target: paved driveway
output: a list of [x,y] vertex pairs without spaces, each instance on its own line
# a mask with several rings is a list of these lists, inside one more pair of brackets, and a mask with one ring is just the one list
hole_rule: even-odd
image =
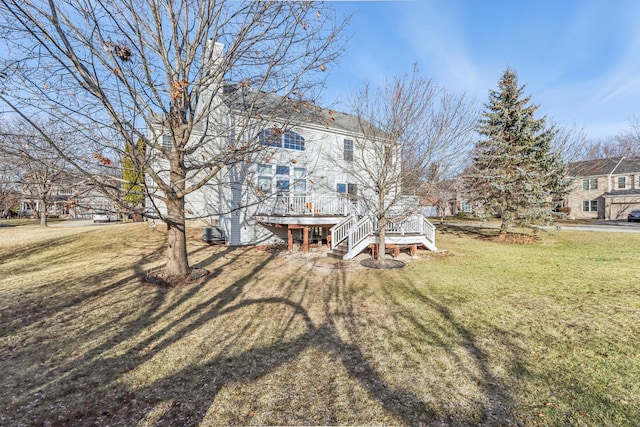
[[67,219],[67,220],[54,223],[50,224],[51,227],[80,227],[97,226],[112,225],[116,224],[115,222],[103,223],[95,223],[90,219]]
[[566,230],[581,230],[590,231],[615,232],[640,233],[640,223],[630,223],[626,221],[596,221],[592,224],[570,225],[565,225],[561,226],[561,229]]
[[[595,221],[590,224],[584,224],[568,225],[566,224],[560,225],[560,229],[565,230],[595,231],[598,232],[615,232],[636,233],[640,233],[640,223],[630,223],[626,221]],[[485,222],[477,221],[468,221],[466,222],[461,222],[443,223],[455,226],[464,227],[466,226],[488,228],[499,228],[501,223],[494,221],[489,221]],[[437,228],[439,222],[434,222]],[[555,226],[551,226],[550,228],[555,228]]]

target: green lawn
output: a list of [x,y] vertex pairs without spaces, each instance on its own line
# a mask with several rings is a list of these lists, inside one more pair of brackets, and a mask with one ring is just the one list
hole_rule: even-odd
[[640,418],[640,234],[565,231],[542,234],[536,243],[521,245],[492,242],[481,233],[470,233],[459,228],[441,229],[437,237],[438,255],[424,251],[402,270],[368,270],[353,262],[335,262],[313,254],[295,257],[247,248],[210,247],[200,242],[198,229],[190,237],[191,262],[212,272],[202,283],[178,288],[158,287],[140,282],[146,270],[162,265],[164,233],[141,224],[122,224],[76,229],[25,225],[0,229],[0,425],[227,425],[231,424],[310,425],[340,424],[429,425],[551,425],[634,426]]

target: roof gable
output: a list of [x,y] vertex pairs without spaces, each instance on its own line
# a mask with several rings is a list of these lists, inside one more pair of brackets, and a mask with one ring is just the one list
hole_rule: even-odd
[[570,163],[568,166],[568,175],[578,177],[585,176],[607,175],[612,174],[618,175],[636,173],[640,173],[640,158],[635,157],[631,158],[618,157],[616,158],[608,158],[577,162]]

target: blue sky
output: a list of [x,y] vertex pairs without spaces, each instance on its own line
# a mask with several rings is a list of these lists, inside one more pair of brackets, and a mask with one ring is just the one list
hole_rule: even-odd
[[350,40],[347,51],[336,68],[330,72],[324,103],[333,103],[338,110],[349,111],[349,96],[366,81],[381,82],[386,76],[409,73],[416,62],[424,74],[452,91],[465,92],[483,104],[488,100],[488,90],[497,88],[497,81],[507,66],[518,72],[520,84],[526,84],[525,94],[532,96],[532,103],[540,105],[539,114],[567,127],[574,124],[590,138],[604,138],[628,130],[630,117],[640,116],[640,2],[635,0],[590,1],[586,0],[539,0],[535,1],[495,0],[335,1],[330,4],[340,16],[354,14],[348,33]]

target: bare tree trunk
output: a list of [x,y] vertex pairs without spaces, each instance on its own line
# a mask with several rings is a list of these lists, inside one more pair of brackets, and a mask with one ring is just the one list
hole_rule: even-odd
[[384,265],[386,257],[386,235],[387,221],[384,217],[378,219],[379,233],[379,241],[377,258],[377,262]]
[[171,156],[170,163],[170,174],[171,188],[178,190],[167,194],[167,258],[166,273],[173,275],[179,275],[183,276],[188,274],[190,269],[188,261],[186,237],[185,200],[183,194],[177,194],[177,192],[183,192],[185,187],[185,173],[181,163],[180,155],[174,152]]
[[39,206],[40,225],[46,228],[47,224],[47,207],[46,203],[42,200],[40,200],[39,205]]
[[173,214],[169,213],[167,227],[167,259],[166,272],[170,274],[184,276],[189,273],[189,267],[188,262],[186,242],[185,223],[184,216],[180,217]]

